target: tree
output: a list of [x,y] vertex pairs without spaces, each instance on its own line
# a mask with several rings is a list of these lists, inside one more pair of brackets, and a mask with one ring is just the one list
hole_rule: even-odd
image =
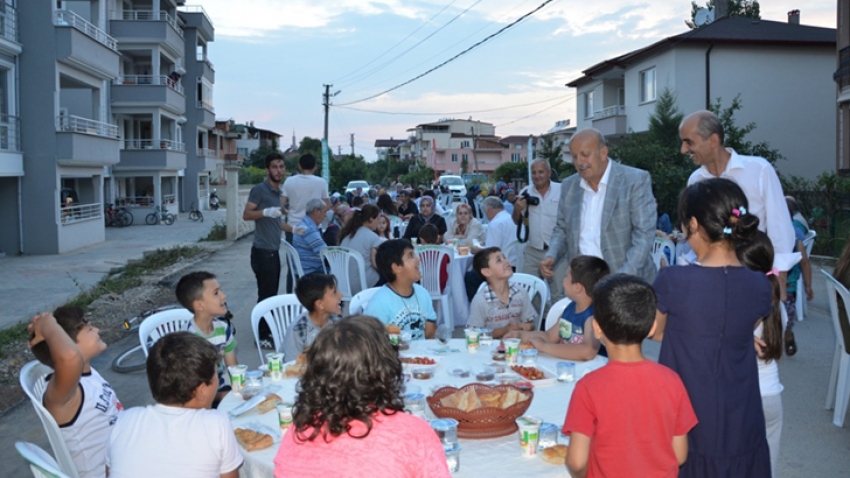
[[273,140],[271,145],[262,145],[258,148],[250,152],[248,161],[244,164],[262,169],[265,169],[265,158],[268,154],[275,153],[280,153],[277,142]]
[[680,140],[679,133],[679,126],[684,116],[677,108],[677,99],[675,94],[669,87],[665,87],[658,97],[656,102],[654,114],[649,117],[649,130],[650,134],[654,140],[662,144],[671,146],[679,144]]
[[[758,0],[729,0],[727,8],[727,16],[739,16],[747,18],[760,19],[760,8]],[[686,25],[692,30],[698,27],[695,23],[695,18],[697,13],[700,8],[695,1],[691,2],[692,8],[690,20],[685,20]],[[705,9],[715,9],[715,4],[714,0],[710,0],[706,2]]]
[[462,159],[461,164],[461,175],[467,174],[468,172],[468,168],[469,164],[468,157],[464,156]]
[[499,165],[495,170],[492,177],[494,181],[503,181],[507,183],[511,182],[515,178],[527,178],[528,163],[524,161],[519,162],[506,162]]

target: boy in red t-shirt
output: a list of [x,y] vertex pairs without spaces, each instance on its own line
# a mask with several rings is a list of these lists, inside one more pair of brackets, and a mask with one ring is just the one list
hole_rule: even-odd
[[642,340],[655,332],[656,295],[650,285],[637,277],[617,273],[600,281],[593,290],[594,315],[593,326],[595,334],[608,350],[609,361],[607,365],[587,375],[575,385],[562,433],[572,436],[566,462],[569,471],[573,478],[638,476],[643,477],[677,477],[680,465],[686,461],[688,450],[687,433],[698,423],[680,376],[668,368],[643,358],[641,347]]

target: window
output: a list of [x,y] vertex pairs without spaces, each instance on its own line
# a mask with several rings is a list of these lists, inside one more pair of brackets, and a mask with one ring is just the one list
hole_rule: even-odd
[[213,99],[213,84],[205,78],[199,76],[197,83],[197,108],[203,108],[211,112],[214,112]]
[[516,143],[515,145],[515,149],[523,149],[523,146],[525,146],[521,143]]
[[470,141],[468,140],[463,140],[461,143],[461,147],[464,148],[469,148],[470,146]]
[[584,104],[585,118],[588,119],[594,117],[593,110],[594,112],[593,103],[593,97],[594,91],[590,91],[584,94]]
[[462,154],[462,160],[463,162],[467,162],[468,164],[468,154]]
[[521,160],[521,154],[519,153],[512,153],[511,156],[511,162],[520,162]]
[[455,153],[454,152],[451,156],[451,162],[454,163],[458,162],[458,155]]
[[640,72],[639,76],[640,88],[640,102],[642,103],[654,101],[656,98],[656,71],[654,67]]

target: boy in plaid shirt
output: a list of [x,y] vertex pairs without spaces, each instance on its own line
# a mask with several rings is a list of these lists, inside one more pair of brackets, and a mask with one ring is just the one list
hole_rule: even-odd
[[328,324],[337,322],[341,313],[341,301],[342,295],[337,288],[335,277],[327,274],[311,273],[304,276],[298,280],[295,292],[300,303],[308,310],[291,324],[285,335],[283,351],[285,362],[295,360],[313,341],[321,329]]

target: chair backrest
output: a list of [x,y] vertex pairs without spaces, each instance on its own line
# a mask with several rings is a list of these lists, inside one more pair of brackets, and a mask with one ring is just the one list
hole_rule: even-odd
[[522,244],[518,240],[514,240],[508,244],[504,251],[502,251],[503,255],[509,260],[512,266],[516,269],[521,269],[522,267],[521,263],[522,255]]
[[811,253],[815,239],[817,235],[816,231],[811,230],[807,233],[803,242],[807,255],[811,255]]
[[652,253],[654,261],[658,269],[671,265],[675,262],[676,248],[675,243],[671,240],[666,238],[656,237],[655,239]]
[[[338,288],[343,296],[343,301],[350,302],[352,297],[358,292],[368,287],[365,276],[365,268],[363,258],[361,254],[353,249],[342,247],[328,247],[321,251],[325,272],[336,276]],[[359,286],[352,284],[352,279],[357,279],[359,282]],[[352,261],[354,261],[353,270],[352,267]]]
[[443,194],[439,196],[439,201],[441,205],[444,209],[448,209],[451,208],[453,200],[453,194],[449,193],[450,194]]
[[193,319],[193,313],[186,309],[182,308],[178,308],[159,312],[150,316],[141,323],[139,327],[139,337],[145,357],[147,356],[149,348],[160,338],[169,333],[186,330],[189,322]]
[[[426,289],[434,299],[443,295],[440,280],[441,265],[444,257],[448,257],[450,265],[453,255],[453,249],[447,246],[433,245],[425,245],[414,248],[420,261],[419,267],[421,274],[420,285]],[[448,286],[446,289],[448,293]]]
[[20,375],[20,382],[23,389],[29,398],[42,423],[60,467],[64,474],[71,478],[79,478],[76,468],[61,432],[55,420],[42,404],[41,399],[46,383],[42,378],[46,375],[53,372],[53,370],[37,361],[31,361],[22,368]]
[[358,315],[364,312],[369,302],[376,292],[382,288],[380,287],[375,287],[366,289],[356,294],[351,300],[349,307],[349,315]]
[[559,300],[554,304],[552,306],[546,318],[544,330],[548,330],[557,323],[566,308],[572,301],[570,298],[566,297]]
[[489,220],[483,210],[481,201],[476,199],[477,200],[473,200],[473,208],[475,206],[476,216],[482,224],[488,224]]
[[[834,331],[837,343],[841,346],[845,353],[850,354],[850,344],[845,343],[841,325],[842,318],[839,312],[838,303],[839,297],[843,303],[845,312],[850,315],[850,291],[829,273],[821,269],[821,271],[826,279],[827,289],[827,293],[830,305],[830,309]],[[797,300],[804,300],[801,296]]]
[[295,294],[284,294],[270,297],[256,304],[252,310],[251,317],[251,326],[260,357],[260,363],[265,364],[265,358],[260,345],[259,326],[260,320],[264,318],[271,331],[276,351],[281,352],[283,348],[283,342],[287,329],[291,323],[306,311]]
[[283,238],[281,240],[282,245],[283,259],[285,261],[287,273],[287,280],[291,280],[293,285],[292,289],[285,289],[288,290],[294,290],[294,286],[299,278],[304,276],[304,274],[299,254],[295,248]]
[[514,273],[511,277],[509,281],[518,285],[524,288],[528,294],[529,298],[533,302],[536,296],[540,296],[540,306],[536,320],[534,330],[539,330],[540,326],[546,306],[550,298],[550,292],[548,286],[545,281],[533,275],[521,273]]
[[29,464],[34,477],[37,478],[69,478],[69,475],[62,472],[56,460],[45,451],[36,445],[28,442],[16,442],[15,446],[19,453]]

